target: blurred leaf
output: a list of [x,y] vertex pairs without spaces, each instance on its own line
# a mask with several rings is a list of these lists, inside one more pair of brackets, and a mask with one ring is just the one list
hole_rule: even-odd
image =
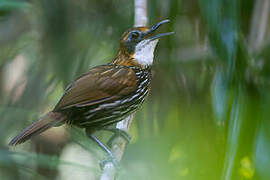
[[225,117],[229,107],[228,105],[229,101],[228,84],[227,80],[221,72],[218,69],[214,76],[214,78],[212,84],[212,100],[214,112],[217,120],[217,124],[220,125],[224,126],[224,117]]
[[[214,112],[218,123],[224,125],[225,128],[228,123],[228,136],[223,173],[222,175],[222,179],[227,180],[234,178],[236,165],[236,161],[238,160],[239,150],[239,145],[241,141],[241,136],[244,132],[242,128],[245,115],[244,110],[249,99],[246,99],[246,86],[245,73],[247,66],[248,59],[246,47],[239,35],[240,34],[239,29],[239,1],[219,0],[221,1],[213,0],[201,0],[200,3],[201,11],[204,18],[207,23],[209,34],[209,38],[212,50],[213,50],[217,57],[221,61],[217,62],[216,72],[214,78],[212,86],[212,99]],[[232,104],[229,103],[232,99]]]
[[[29,169],[34,164],[36,163],[43,167],[52,168],[52,169],[57,168],[60,164],[62,165],[78,167],[83,170],[88,171],[92,169],[92,167],[90,167],[83,165],[65,161],[61,160],[57,157],[33,153],[23,152],[12,152],[8,151],[0,150],[0,164],[11,164],[16,163],[17,165],[27,167],[28,165]],[[14,161],[10,161],[11,158]]]
[[218,58],[225,62],[232,73],[234,67],[233,66],[236,54],[238,37],[238,11],[239,1],[237,0],[232,1],[228,0],[200,0],[200,4],[201,12],[207,24],[209,33],[210,42],[212,45],[211,47]]
[[270,153],[269,132],[269,124],[265,127],[262,126],[259,131],[256,141],[257,143],[256,142],[255,158],[255,173],[256,177],[260,180],[266,180],[270,179],[270,174],[269,170],[270,164]]
[[209,37],[212,49],[219,59],[222,60],[221,66],[217,66],[215,77],[213,81],[212,88],[212,92],[213,106],[218,120],[218,124],[224,124],[224,116],[226,112],[228,107],[229,89],[232,82],[232,77],[234,73],[235,69],[235,65],[237,49],[238,45],[238,30],[237,23],[238,13],[237,15],[238,2],[237,0],[233,1],[223,0],[218,1],[214,0],[200,0],[200,4],[201,12],[207,24],[209,33]]
[[229,121],[228,134],[228,138],[225,157],[224,162],[224,168],[223,172],[222,179],[227,180],[231,180],[233,177],[234,170],[237,158],[237,153],[239,146],[240,139],[241,129],[243,122],[243,111],[245,103],[244,101],[245,99],[244,92],[242,88],[238,88],[235,92]]
[[[263,91],[262,92],[265,98],[261,100],[263,105],[260,109],[262,110],[262,119],[260,122],[254,142],[254,148],[253,155],[255,170],[255,175],[256,179],[261,180],[266,180],[270,179],[270,173],[269,169],[270,165],[270,123],[269,119],[270,115],[269,107],[270,103],[270,98],[269,93],[268,94]],[[269,91],[267,88],[267,92],[270,92]]]

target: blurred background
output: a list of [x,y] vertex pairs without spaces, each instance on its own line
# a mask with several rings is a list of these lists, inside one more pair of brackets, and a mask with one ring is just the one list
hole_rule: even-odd
[[[156,50],[153,71],[154,75],[151,92],[143,106],[136,114],[130,132],[132,139],[126,150],[121,164],[122,168],[117,179],[130,180],[143,179],[219,180],[240,180],[251,179],[266,180],[270,179],[270,109],[270,31],[269,12],[270,2],[266,0],[167,0],[148,0],[149,25],[167,18],[171,20],[169,24],[161,28],[160,31],[175,31],[174,35],[161,40]],[[134,1],[120,0],[0,0],[0,179],[81,179],[98,179],[101,171],[97,163],[105,158],[105,154],[92,142],[87,139],[81,129],[66,127],[54,128],[26,143],[15,147],[6,146],[11,138],[40,116],[53,108],[61,96],[66,85],[73,79],[93,66],[109,62],[116,54],[121,34],[127,29],[133,26],[134,12]],[[105,142],[111,134],[98,131],[97,136]]]

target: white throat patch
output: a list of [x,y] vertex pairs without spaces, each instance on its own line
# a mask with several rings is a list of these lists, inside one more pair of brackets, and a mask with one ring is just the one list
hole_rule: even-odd
[[134,56],[133,56],[135,60],[136,61],[141,65],[145,66],[152,65],[154,56],[154,51],[156,46],[158,42],[158,39],[154,40],[151,40],[147,39],[149,40],[144,40],[137,44],[135,48]]

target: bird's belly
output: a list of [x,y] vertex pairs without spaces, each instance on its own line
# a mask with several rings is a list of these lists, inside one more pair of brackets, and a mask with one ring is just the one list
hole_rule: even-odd
[[99,129],[105,126],[108,126],[112,124],[122,120],[126,117],[134,112],[141,105],[148,93],[148,87],[136,91],[136,93],[117,100],[105,102],[100,104],[87,106],[83,107],[72,107],[62,112],[67,116],[69,123],[78,126],[82,127],[95,129]]

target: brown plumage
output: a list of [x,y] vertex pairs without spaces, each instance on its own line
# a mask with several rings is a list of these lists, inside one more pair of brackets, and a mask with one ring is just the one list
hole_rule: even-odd
[[95,104],[110,100],[115,100],[121,98],[121,97],[129,94],[135,90],[137,85],[136,80],[136,76],[133,70],[124,66],[122,67],[117,67],[114,65],[105,65],[101,66],[98,66],[91,69],[86,73],[81,76],[69,85],[64,94],[54,109],[54,111],[59,111],[76,106],[81,106],[81,107]]
[[[61,98],[53,110],[25,129],[10,141],[9,145],[16,145],[24,142],[34,136],[39,134],[52,127],[61,125],[65,123],[72,124],[87,129],[88,132],[93,132],[100,129],[117,122],[134,112],[143,102],[148,92],[151,78],[151,58],[158,38],[162,37],[171,33],[165,33],[152,36],[153,32],[162,24],[169,21],[165,20],[149,28],[145,27],[139,27],[130,29],[124,33],[120,41],[120,48],[116,57],[108,64],[95,67],[82,75],[69,84]],[[146,51],[144,48],[148,48],[151,52]],[[151,57],[144,59],[144,52],[146,57]]]
[[26,141],[32,137],[41,133],[52,127],[56,126],[61,125],[65,122],[66,119],[62,114],[53,112],[50,112],[40,118],[39,120],[35,122],[31,125],[26,128],[9,142],[9,145],[15,145],[20,144]]

